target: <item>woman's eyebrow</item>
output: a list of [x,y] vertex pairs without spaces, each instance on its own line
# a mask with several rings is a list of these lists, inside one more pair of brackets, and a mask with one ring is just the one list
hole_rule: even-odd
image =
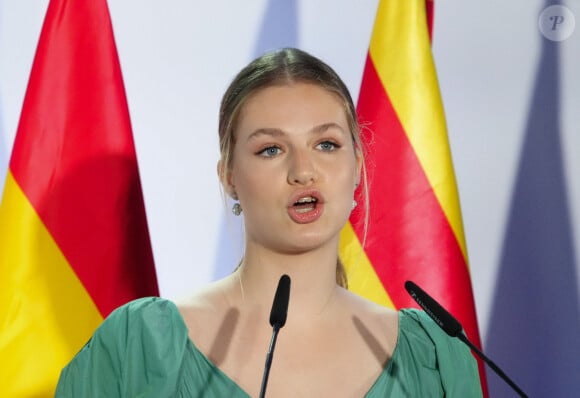
[[[286,135],[286,132],[278,128],[259,128],[252,132],[248,137],[248,141],[256,138],[263,135],[274,137],[278,137]],[[337,129],[344,133],[346,133],[342,126],[336,123],[332,122],[328,122],[316,126],[310,129],[309,133],[319,134],[323,133],[331,129]]]
[[[281,137],[287,134],[284,130],[278,128],[272,127],[263,127],[253,131],[248,137],[248,141],[255,139],[261,136],[277,137]],[[321,134],[331,129],[336,129],[341,131],[339,132],[345,133],[345,131],[339,123],[329,122],[320,124],[311,128],[309,132],[313,134]]]
[[251,133],[248,137],[247,139],[248,141],[256,138],[263,135],[276,137],[283,136],[286,134],[283,130],[276,128],[259,128]]
[[324,123],[320,125],[316,126],[311,129],[311,132],[318,134],[323,133],[329,130],[330,129],[337,129],[344,133],[345,131],[342,126],[334,122],[327,122],[329,123]]

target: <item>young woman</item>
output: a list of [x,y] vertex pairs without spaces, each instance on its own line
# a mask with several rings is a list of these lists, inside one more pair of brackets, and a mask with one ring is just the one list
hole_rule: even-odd
[[346,277],[338,256],[339,234],[356,202],[352,201],[357,184],[364,182],[363,155],[355,111],[348,89],[334,71],[320,60],[298,49],[283,49],[255,59],[236,76],[222,99],[219,128],[221,157],[217,170],[225,192],[237,201],[233,213],[243,216],[246,236],[244,257],[236,271],[178,305],[159,298],[141,299],[125,305],[110,315],[83,349],[62,372],[56,396],[199,397],[255,397],[259,395],[267,348],[273,331],[268,321],[275,291],[281,275],[288,274],[292,281],[287,321],[279,336],[267,387],[268,397],[481,397],[476,364],[468,349],[456,340],[449,339],[423,312],[412,310],[391,311],[345,290]]

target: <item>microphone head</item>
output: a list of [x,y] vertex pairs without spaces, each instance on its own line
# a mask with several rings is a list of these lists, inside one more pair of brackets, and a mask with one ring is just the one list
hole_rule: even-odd
[[456,319],[438,303],[418,286],[411,281],[405,281],[405,288],[410,295],[437,324],[451,337],[456,337],[462,332],[462,327],[458,320]]
[[288,308],[290,288],[291,281],[288,275],[284,274],[280,278],[277,289],[275,295],[272,307],[269,321],[272,327],[276,327],[281,328],[285,325],[286,321]]

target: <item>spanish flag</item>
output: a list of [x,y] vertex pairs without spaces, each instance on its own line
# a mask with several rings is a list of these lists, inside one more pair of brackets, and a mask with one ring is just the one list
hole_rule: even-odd
[[[456,184],[450,153],[442,104],[430,44],[430,17],[434,3],[424,0],[380,0],[366,61],[357,108],[359,121],[363,126],[362,138],[366,149],[365,165],[370,183],[367,187],[361,185],[357,191],[358,205],[342,232],[340,254],[346,269],[350,289],[376,302],[394,308],[417,307],[404,288],[404,282],[411,279],[434,297],[461,322],[470,340],[480,347],[480,342]],[[368,190],[369,212],[364,207],[364,190]],[[483,366],[480,360],[480,375],[485,389]]]
[[36,397],[53,396],[60,371],[89,338],[96,327],[114,308],[138,297],[158,294],[157,284],[127,103],[108,8],[105,0],[78,1],[50,0],[32,68],[8,170],[0,211],[0,397]]

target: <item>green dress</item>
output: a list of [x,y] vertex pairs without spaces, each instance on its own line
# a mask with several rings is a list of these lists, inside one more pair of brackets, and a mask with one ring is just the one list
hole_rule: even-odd
[[[134,301],[115,310],[100,326],[89,341],[68,365],[63,369],[56,391],[56,397],[164,397],[247,398],[248,394],[204,356],[188,337],[188,330],[175,304],[168,300],[157,298],[146,298]],[[482,397],[476,363],[468,348],[458,340],[450,338],[422,311],[407,309],[399,311],[399,335],[392,358],[367,394],[366,398],[389,397]]]

